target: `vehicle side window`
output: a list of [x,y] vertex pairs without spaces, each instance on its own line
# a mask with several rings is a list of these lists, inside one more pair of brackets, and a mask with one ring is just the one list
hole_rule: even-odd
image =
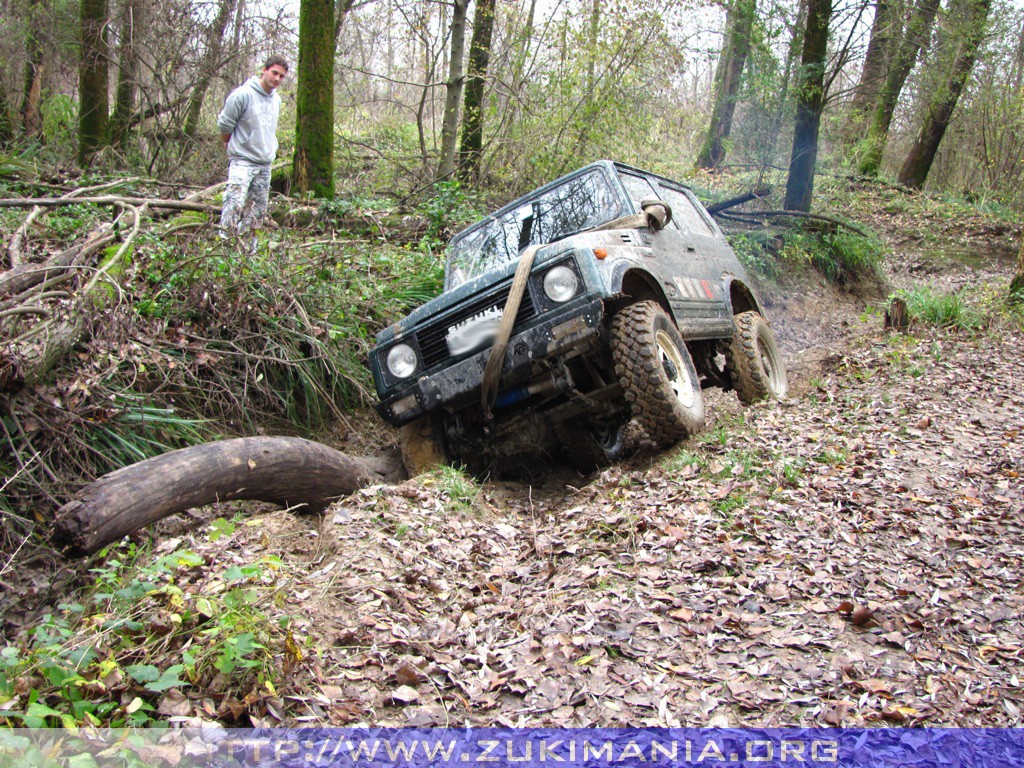
[[641,202],[646,199],[659,199],[659,194],[650,182],[644,177],[624,172],[620,172],[620,177],[630,197],[635,203],[638,211]]
[[662,197],[672,208],[673,218],[682,229],[688,230],[696,234],[715,236],[715,231],[685,192],[662,185]]

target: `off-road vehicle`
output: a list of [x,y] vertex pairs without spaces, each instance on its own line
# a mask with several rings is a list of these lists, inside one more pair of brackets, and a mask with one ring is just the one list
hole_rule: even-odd
[[400,429],[403,452],[411,472],[440,461],[457,461],[476,469],[513,465],[527,457],[553,457],[560,453],[580,469],[594,469],[617,459],[623,448],[623,430],[632,416],[656,443],[665,448],[701,429],[706,418],[702,387],[734,389],[743,403],[786,394],[787,379],[781,355],[743,268],[711,216],[685,185],[615,162],[600,160],[512,202],[454,237],[448,246],[443,293],[379,333],[370,359],[383,419]]

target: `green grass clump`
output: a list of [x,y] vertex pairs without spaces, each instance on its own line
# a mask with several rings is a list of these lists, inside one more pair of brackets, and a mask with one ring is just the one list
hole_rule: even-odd
[[906,302],[909,314],[913,320],[929,325],[945,328],[953,328],[970,331],[977,330],[984,326],[985,320],[981,313],[966,301],[961,292],[941,293],[928,286],[923,286],[901,291],[896,294]]

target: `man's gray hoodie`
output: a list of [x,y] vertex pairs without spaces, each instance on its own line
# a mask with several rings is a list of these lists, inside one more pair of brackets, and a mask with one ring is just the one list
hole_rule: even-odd
[[276,91],[268,95],[264,90],[258,77],[253,76],[244,84],[235,89],[228,97],[217,121],[218,130],[222,134],[231,134],[227,149],[229,159],[241,159],[260,164],[270,164],[276,156],[278,145],[276,132],[281,100]]

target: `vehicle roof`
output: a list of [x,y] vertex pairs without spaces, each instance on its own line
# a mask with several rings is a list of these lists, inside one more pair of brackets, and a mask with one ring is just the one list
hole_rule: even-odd
[[690,186],[664,176],[617,161],[603,159],[591,163],[565,174],[552,181],[525,194],[507,203],[471,225],[455,234],[451,239],[456,239],[480,227],[490,221],[499,217],[509,210],[514,209],[530,198],[544,193],[551,189],[555,188],[571,178],[596,168],[602,168],[614,173],[620,170],[640,174],[689,190]]

